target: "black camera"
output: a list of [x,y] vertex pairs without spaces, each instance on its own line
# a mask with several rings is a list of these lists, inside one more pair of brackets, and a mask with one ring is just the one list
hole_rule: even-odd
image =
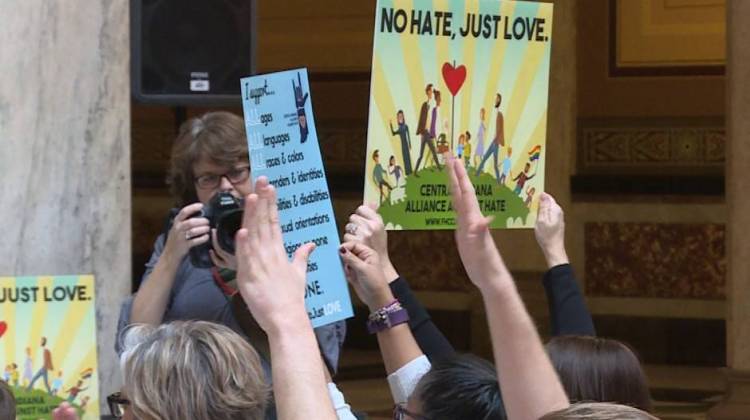
[[[218,245],[225,251],[233,255],[235,252],[235,237],[236,233],[240,228],[242,223],[244,204],[244,200],[234,197],[231,193],[225,192],[219,192],[212,197],[208,204],[204,206],[201,212],[195,214],[191,217],[204,217],[208,219],[210,227],[216,231]],[[209,250],[213,248],[211,239],[203,244],[195,246],[190,249],[190,258],[193,265],[202,268],[209,268],[214,265],[210,258]]]

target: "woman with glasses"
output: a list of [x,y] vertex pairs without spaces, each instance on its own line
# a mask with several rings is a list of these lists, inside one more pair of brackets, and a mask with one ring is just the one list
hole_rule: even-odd
[[[235,282],[236,258],[218,245],[215,231],[211,231],[208,219],[199,216],[201,210],[217,193],[224,192],[241,199],[252,192],[247,138],[243,118],[227,112],[211,112],[187,121],[181,126],[173,147],[167,181],[179,208],[169,228],[157,238],[140,287],[136,294],[125,302],[121,309],[116,346],[118,353],[122,350],[120,333],[129,324],[138,323],[156,325],[176,320],[205,320],[225,325],[247,338],[264,357],[268,357],[265,337],[250,316],[236,291]],[[324,360],[331,371],[335,372],[345,333],[345,323],[339,322],[315,330]],[[213,244],[210,256],[214,266],[209,268],[196,267],[188,256],[191,248],[209,243]]]

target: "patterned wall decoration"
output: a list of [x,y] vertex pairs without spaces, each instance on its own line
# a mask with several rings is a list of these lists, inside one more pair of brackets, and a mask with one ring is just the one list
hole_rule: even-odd
[[658,174],[687,175],[714,175],[723,173],[725,149],[725,132],[723,119],[697,119],[666,121],[662,120],[615,119],[611,120],[579,120],[579,173],[586,174],[602,173],[630,175]]
[[588,296],[700,299],[723,299],[725,295],[726,254],[725,249],[725,226],[720,224],[609,223],[585,223],[585,275],[586,291]]

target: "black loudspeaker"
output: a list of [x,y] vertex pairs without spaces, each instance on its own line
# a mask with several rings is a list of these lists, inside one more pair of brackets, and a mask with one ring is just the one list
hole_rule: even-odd
[[241,106],[240,78],[254,74],[256,21],[255,0],[131,0],[131,81],[133,98],[139,102],[179,106],[194,105],[213,106],[222,105]]

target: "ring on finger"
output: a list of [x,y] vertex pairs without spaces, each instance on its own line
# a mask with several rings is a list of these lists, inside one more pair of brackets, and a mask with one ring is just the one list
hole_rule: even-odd
[[348,223],[345,227],[345,231],[350,234],[355,235],[358,228],[358,225],[352,223]]

